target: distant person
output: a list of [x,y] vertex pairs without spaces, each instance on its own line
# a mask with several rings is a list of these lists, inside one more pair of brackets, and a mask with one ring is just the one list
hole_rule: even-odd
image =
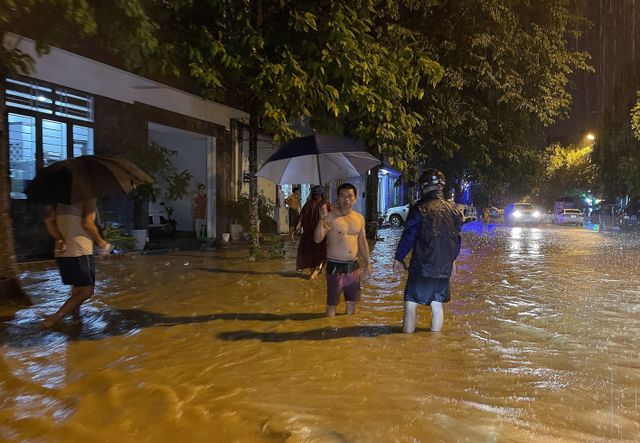
[[300,194],[301,192],[299,187],[294,187],[291,194],[285,199],[285,203],[289,209],[289,233],[292,237],[295,233],[296,228],[299,222],[300,213],[301,209],[301,203]]
[[328,204],[325,194],[325,189],[321,186],[314,186],[311,190],[309,198],[302,208],[300,216],[300,220],[296,228],[297,232],[302,232],[298,246],[296,265],[298,270],[313,269],[309,279],[314,280],[319,275],[326,261],[326,238],[319,243],[314,242],[314,232],[320,218],[320,210],[323,205]]
[[355,314],[357,303],[360,299],[360,272],[357,258],[360,257],[364,261],[365,273],[369,273],[371,269],[369,261],[369,249],[365,234],[365,224],[363,216],[352,209],[357,199],[357,190],[350,182],[340,185],[337,192],[338,196],[337,207],[331,211],[326,203],[320,207],[319,221],[315,229],[314,236],[315,243],[321,243],[326,237],[327,251],[326,276],[327,280],[327,297],[326,316],[331,317],[335,316],[341,294],[344,293],[347,315]]
[[490,218],[490,209],[485,207],[483,210],[482,217],[483,228],[484,227],[485,227],[489,224]]
[[46,329],[53,327],[69,314],[73,315],[74,321],[80,322],[80,305],[94,294],[95,280],[94,243],[97,247],[96,252],[101,255],[110,253],[113,247],[102,238],[95,223],[96,217],[96,200],[90,200],[72,205],[56,204],[45,218],[45,223],[48,233],[54,238],[55,244],[54,253],[63,284],[72,286],[70,297],[56,313],[43,320],[42,327]]
[[194,227],[197,240],[206,240],[207,238],[206,209],[207,211],[207,196],[205,184],[198,184],[196,193],[192,197],[192,213],[194,221]]
[[455,274],[455,261],[460,251],[461,242],[460,233],[462,225],[462,215],[455,205],[445,200],[442,192],[445,184],[445,175],[435,169],[429,169],[422,174],[419,180],[422,192],[422,198],[410,208],[403,233],[396,250],[393,271],[399,274],[406,268],[404,259],[411,250],[413,251],[411,261],[408,267],[409,272],[404,294],[404,306],[403,333],[414,333],[416,326],[416,309],[418,304],[431,306],[432,313],[431,332],[437,332],[442,329],[444,318],[442,304],[450,301],[450,277]]

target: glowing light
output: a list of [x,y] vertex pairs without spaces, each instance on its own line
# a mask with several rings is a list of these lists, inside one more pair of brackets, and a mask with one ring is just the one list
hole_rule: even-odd
[[521,213],[521,212],[517,210],[513,212],[513,216],[516,218],[520,218],[522,214]]
[[589,133],[586,135],[586,139],[591,142],[593,142],[595,139],[596,138],[594,134],[593,133]]
[[540,212],[536,210],[536,212],[535,210],[532,214],[534,218],[539,218],[541,216]]

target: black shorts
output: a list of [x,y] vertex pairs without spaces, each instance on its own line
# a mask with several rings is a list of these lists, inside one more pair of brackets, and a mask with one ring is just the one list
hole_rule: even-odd
[[449,278],[438,278],[422,277],[418,272],[409,272],[404,294],[404,301],[409,301],[424,305],[430,305],[432,301],[444,303],[450,301],[450,289]]
[[78,257],[60,257],[56,259],[62,281],[66,285],[71,285],[75,287],[95,286],[95,264],[94,257],[90,255],[85,255]]

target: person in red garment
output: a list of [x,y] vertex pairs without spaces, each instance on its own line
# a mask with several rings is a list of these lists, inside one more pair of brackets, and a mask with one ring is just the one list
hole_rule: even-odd
[[296,228],[296,232],[302,232],[298,246],[296,264],[299,271],[306,269],[313,269],[309,279],[315,280],[321,272],[326,260],[326,238],[319,243],[314,242],[314,230],[318,223],[320,216],[320,208],[327,203],[324,187],[320,186],[314,186],[311,190],[310,196],[308,200],[302,208],[299,222]]

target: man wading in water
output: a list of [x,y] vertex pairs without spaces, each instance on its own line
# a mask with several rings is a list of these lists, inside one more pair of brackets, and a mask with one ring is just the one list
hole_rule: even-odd
[[416,326],[416,309],[418,304],[430,306],[432,311],[431,332],[437,332],[442,329],[444,318],[442,304],[450,300],[449,278],[455,273],[455,260],[460,252],[461,240],[462,214],[453,204],[445,200],[443,194],[446,176],[436,169],[429,169],[422,174],[419,180],[422,190],[422,199],[412,206],[407,217],[405,228],[396,250],[393,271],[399,275],[406,266],[403,260],[411,250],[413,251],[404,296],[403,333],[414,333]]
[[327,299],[326,316],[331,317],[335,316],[341,293],[344,293],[346,304],[346,315],[355,314],[356,304],[360,298],[360,272],[357,257],[361,257],[364,263],[364,272],[369,273],[371,269],[369,261],[369,249],[365,234],[365,223],[362,215],[352,210],[357,198],[357,190],[352,184],[344,183],[338,189],[338,198],[337,207],[329,212],[326,203],[320,209],[320,219],[315,229],[314,239],[317,244],[327,238],[327,262],[326,266],[327,286]]

